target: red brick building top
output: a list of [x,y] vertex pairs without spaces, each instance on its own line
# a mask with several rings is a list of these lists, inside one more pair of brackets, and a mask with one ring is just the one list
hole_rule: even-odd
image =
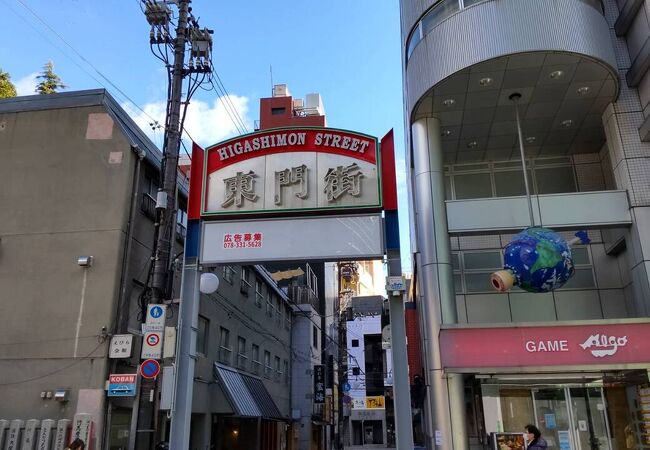
[[260,98],[260,130],[281,127],[307,126],[322,127],[326,127],[326,120],[318,94],[308,94],[305,104],[301,99],[294,99],[289,93],[285,85],[276,85],[274,88],[274,96],[269,98]]

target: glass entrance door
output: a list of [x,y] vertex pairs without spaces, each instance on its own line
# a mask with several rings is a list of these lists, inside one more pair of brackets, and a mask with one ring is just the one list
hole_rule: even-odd
[[532,393],[536,423],[548,445],[549,450],[612,450],[604,396],[601,388],[587,387],[550,387],[533,389]]
[[562,388],[533,389],[533,398],[537,425],[547,443],[550,450],[577,450],[576,448],[566,449],[566,432],[571,429],[571,419],[566,389]]
[[577,450],[611,450],[611,445],[608,422],[605,403],[601,388],[570,388],[569,391],[571,399],[572,413],[574,417],[574,435],[578,444]]

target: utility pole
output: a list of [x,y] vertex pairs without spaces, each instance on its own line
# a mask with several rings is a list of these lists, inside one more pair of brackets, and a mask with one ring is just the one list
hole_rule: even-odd
[[188,16],[189,0],[178,0],[179,15],[174,46],[174,59],[172,71],[171,89],[165,127],[165,135],[166,139],[164,147],[162,168],[163,172],[162,187],[158,192],[156,207],[162,210],[159,216],[158,234],[155,249],[151,303],[161,303],[168,289],[170,255],[175,223],[176,199],[175,199],[179,153],[181,137],[180,118],[183,80],[185,76],[184,66],[188,27]]
[[[191,13],[190,0],[142,0],[143,8],[147,21],[151,25],[150,40],[152,51],[156,57],[162,60],[169,71],[170,84],[165,123],[165,136],[161,169],[161,181],[156,200],[157,221],[153,255],[151,285],[146,287],[149,291],[149,303],[158,304],[173,298],[172,283],[173,279],[170,258],[176,227],[176,201],[178,164],[184,116],[191,96],[203,82],[210,82],[212,77],[211,51],[212,47],[212,31],[206,28],[200,29],[197,21]],[[158,437],[158,402],[159,388],[157,380],[143,380],[139,393],[136,433],[135,449],[153,449]],[[171,4],[175,4],[179,10],[174,38],[170,32],[170,25],[172,21]],[[169,46],[173,51],[173,63],[167,59]],[[188,77],[189,81],[183,97],[184,81]],[[186,64],[186,53],[189,48],[189,59]]]

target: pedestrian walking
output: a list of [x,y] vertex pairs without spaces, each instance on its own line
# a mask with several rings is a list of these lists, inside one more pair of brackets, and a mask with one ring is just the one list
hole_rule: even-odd
[[66,446],[66,450],[84,450],[85,448],[85,444],[83,440],[79,438],[76,438],[72,443],[71,442],[67,448]]
[[547,442],[541,437],[541,433],[539,429],[535,426],[530,424],[525,426],[525,435],[526,441],[528,445],[526,450],[547,450]]

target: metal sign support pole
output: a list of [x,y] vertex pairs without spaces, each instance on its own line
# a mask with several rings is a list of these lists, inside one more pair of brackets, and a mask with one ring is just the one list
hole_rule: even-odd
[[198,254],[200,238],[200,220],[192,220],[188,222],[184,264],[181,287],[181,298],[178,322],[179,333],[177,347],[177,353],[170,433],[170,449],[189,449],[195,364],[196,360],[196,344],[200,295],[199,286],[199,266]]

